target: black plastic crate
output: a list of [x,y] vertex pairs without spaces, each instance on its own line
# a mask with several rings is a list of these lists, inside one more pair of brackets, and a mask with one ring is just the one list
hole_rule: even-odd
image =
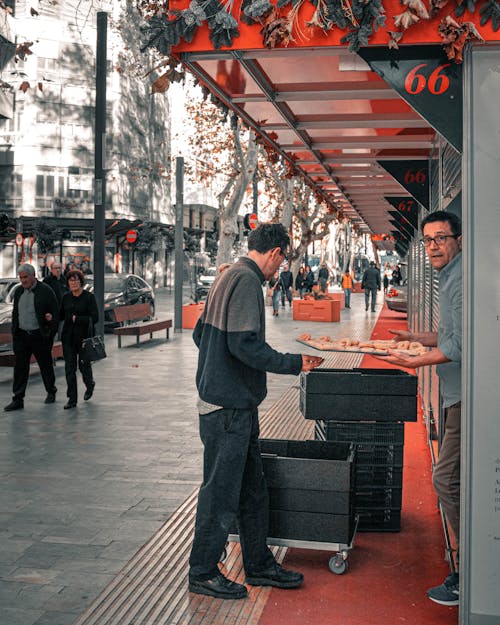
[[325,434],[320,439],[338,442],[370,443],[377,444],[404,444],[404,423],[366,422],[333,421],[317,420],[315,427],[315,431]]
[[300,375],[300,410],[306,419],[328,419],[340,421],[368,421],[372,420],[388,422],[403,421],[417,421],[417,377],[400,370],[390,369],[333,369],[321,368]]
[[355,444],[356,452],[356,458],[357,466],[362,466],[366,465],[371,466],[382,466],[403,467],[403,445],[375,445]]
[[361,465],[356,467],[355,478],[356,488],[373,487],[402,487],[403,477],[403,467],[391,466],[377,466]]
[[271,439],[259,439],[263,468],[269,491],[269,537],[309,541],[350,543],[354,532],[354,512],[355,446],[351,443],[338,443],[327,441],[302,441]]
[[358,487],[354,496],[354,506],[355,512],[365,509],[401,509],[402,501],[402,487],[382,488],[362,488]]
[[361,509],[356,512],[359,516],[359,522],[357,530],[363,532],[396,532],[401,530],[401,509],[365,510]]

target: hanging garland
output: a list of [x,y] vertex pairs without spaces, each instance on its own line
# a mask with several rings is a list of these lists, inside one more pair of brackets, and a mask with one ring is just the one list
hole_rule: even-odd
[[[357,51],[360,47],[368,45],[374,32],[385,27],[386,14],[381,0],[278,0],[275,5],[268,0],[242,0],[239,10],[243,23],[260,25],[263,44],[267,47],[287,46],[294,41],[294,33],[299,33],[301,37],[305,36],[298,21],[299,8],[308,3],[312,4],[315,10],[310,20],[305,23],[306,27],[319,29],[326,34],[335,28],[348,32],[340,40],[349,46],[350,51]],[[177,46],[182,39],[190,44],[196,32],[205,22],[208,26],[210,39],[215,49],[225,46],[230,47],[239,35],[239,25],[233,14],[233,0],[227,0],[224,4],[217,0],[191,0],[188,8],[181,11],[177,10],[146,17],[147,23],[142,29],[147,38],[142,50],[153,47],[165,55],[169,55],[172,47]],[[490,22],[494,33],[500,29],[500,0],[429,0],[429,8],[423,0],[400,0],[403,12],[392,17],[397,30],[389,32],[389,48],[397,48],[406,31],[419,21],[434,18],[438,12],[450,3],[454,6],[454,16],[459,19],[467,11],[474,13],[477,5],[481,3],[479,11],[481,27]],[[473,22],[458,22],[449,14],[441,22],[438,28],[448,58],[458,63],[462,62],[462,50],[465,43],[475,40],[483,41]]]

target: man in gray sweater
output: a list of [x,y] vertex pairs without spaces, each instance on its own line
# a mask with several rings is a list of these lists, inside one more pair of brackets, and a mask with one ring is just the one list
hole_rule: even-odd
[[248,596],[246,587],[228,579],[219,571],[218,564],[230,529],[237,520],[247,584],[294,588],[303,582],[303,574],[285,569],[277,563],[266,543],[268,526],[268,495],[259,448],[258,406],[266,396],[266,372],[293,374],[311,370],[321,364],[322,358],[307,355],[278,353],[265,342],[265,308],[262,285],[272,277],[286,257],[290,241],[285,228],[280,224],[262,224],[250,234],[248,241],[249,253],[218,276],[209,293],[205,309],[192,335],[200,351],[196,379],[199,394],[200,434],[204,447],[204,478],[199,494],[194,540],[190,557],[189,590],[194,593],[227,599],[238,599]]

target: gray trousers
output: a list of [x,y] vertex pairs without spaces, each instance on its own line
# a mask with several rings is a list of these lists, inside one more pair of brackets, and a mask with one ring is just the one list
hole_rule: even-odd
[[456,538],[457,546],[459,542],[460,518],[460,463],[461,441],[461,401],[445,409],[445,431],[437,462],[433,474],[433,484],[449,524]]

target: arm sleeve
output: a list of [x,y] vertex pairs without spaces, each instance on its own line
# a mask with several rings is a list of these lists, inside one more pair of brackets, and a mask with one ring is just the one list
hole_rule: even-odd
[[457,283],[454,287],[451,297],[452,304],[451,311],[451,329],[442,340],[439,338],[437,346],[444,356],[451,361],[461,362],[462,349],[462,287],[461,283]]

